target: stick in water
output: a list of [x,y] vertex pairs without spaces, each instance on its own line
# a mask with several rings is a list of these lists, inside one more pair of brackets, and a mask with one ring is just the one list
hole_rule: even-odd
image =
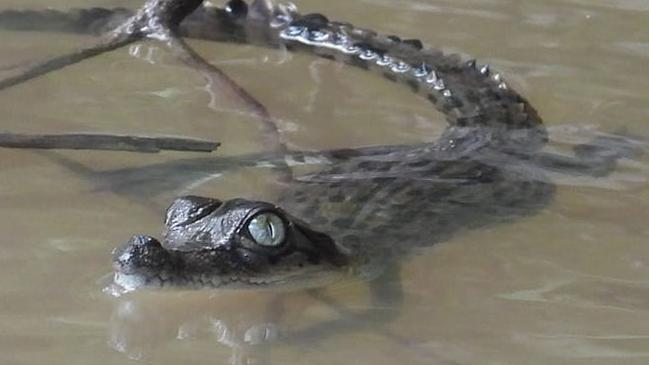
[[214,152],[221,143],[189,138],[126,136],[102,134],[72,134],[40,135],[5,133],[0,133],[0,147],[11,148],[50,149],[104,150],[140,152],[145,153],[155,153],[163,150],[205,152]]

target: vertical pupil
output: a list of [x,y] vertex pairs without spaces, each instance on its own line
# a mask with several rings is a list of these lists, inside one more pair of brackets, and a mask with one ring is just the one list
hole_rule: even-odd
[[267,232],[272,241],[273,241],[275,237],[274,232],[273,226],[271,222],[267,220]]
[[284,240],[285,230],[282,220],[276,215],[267,213],[265,214],[261,214],[252,219],[248,226],[248,230],[253,238],[258,244],[266,246],[277,246]]

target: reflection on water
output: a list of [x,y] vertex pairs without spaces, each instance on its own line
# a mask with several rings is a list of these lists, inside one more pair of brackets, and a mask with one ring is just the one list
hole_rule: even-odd
[[[273,172],[250,161],[173,153],[143,156],[125,153],[87,152],[38,153],[0,149],[0,227],[3,233],[0,261],[0,362],[8,364],[87,363],[123,364],[127,359],[151,363],[220,363],[499,364],[646,364],[649,357],[649,251],[647,157],[624,160],[614,175],[601,179],[543,171],[558,185],[555,199],[541,213],[507,224],[464,232],[433,248],[418,251],[374,285],[352,279],[320,290],[277,292],[139,292],[115,298],[101,292],[110,269],[110,251],[133,234],[160,232],[163,210],[173,197],[188,192],[210,196],[260,198],[274,195]],[[330,17],[405,37],[418,37],[427,44],[473,55],[503,71],[508,81],[531,100],[551,128],[552,152],[563,152],[598,135],[625,130],[631,135],[648,136],[649,75],[646,71],[649,40],[649,11],[644,2],[555,0],[478,2],[471,0],[322,2],[305,0],[297,3],[304,12],[321,11]],[[260,152],[258,128],[249,116],[212,104],[200,76],[180,66],[153,44],[141,43],[1,93],[2,129],[35,133],[72,131],[193,136],[224,141],[218,157]],[[318,149],[367,145],[423,142],[440,133],[443,120],[425,102],[375,76],[321,60],[269,50],[194,42],[197,50],[222,67],[263,102],[280,122],[283,134],[293,148]],[[0,76],[8,66],[71,49],[89,39],[73,35],[1,32]],[[56,2],[3,1],[0,8],[28,8],[88,6],[86,1],[67,0]],[[121,0],[100,0],[102,6],[135,5]]]
[[[371,326],[379,335],[390,336],[389,332],[382,328],[381,322],[388,322],[391,315],[385,311],[394,311],[395,299],[401,294],[384,290],[376,290],[370,303],[362,297],[368,290],[361,287],[362,283],[352,283],[344,290],[357,289],[357,294],[346,298],[344,304],[336,302],[337,288],[303,291],[228,291],[217,293],[206,291],[182,292],[173,291],[145,292],[122,296],[116,302],[110,320],[110,333],[109,346],[131,358],[157,362],[168,357],[168,348],[176,348],[181,342],[193,346],[203,344],[222,354],[231,364],[270,363],[272,356],[270,350],[281,351],[285,347],[305,351],[333,336],[338,336],[348,332],[354,333]],[[382,303],[378,295],[390,295]]]

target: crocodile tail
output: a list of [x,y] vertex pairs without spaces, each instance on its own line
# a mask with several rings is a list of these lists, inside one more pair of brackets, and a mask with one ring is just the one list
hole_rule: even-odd
[[[533,150],[540,148],[547,140],[547,133],[537,112],[527,100],[507,85],[500,74],[492,72],[488,65],[478,65],[475,60],[463,60],[460,56],[433,49],[426,49],[419,40],[402,40],[395,36],[387,36],[368,30],[360,29],[345,23],[330,22],[321,14],[296,16],[278,31],[280,42],[290,49],[302,49],[320,56],[334,59],[379,73],[390,80],[402,83],[426,97],[446,117],[450,127],[445,136],[455,138],[467,134],[467,130],[478,130],[481,134],[489,136],[490,144],[502,149]],[[459,140],[441,141],[448,149]]]
[[[487,65],[478,65],[475,60],[463,60],[460,56],[424,47],[419,40],[403,40],[395,36],[381,34],[345,23],[330,21],[321,14],[300,15],[293,6],[279,5],[265,11],[259,11],[268,1],[256,0],[250,7],[242,6],[243,0],[231,0],[225,8],[201,7],[181,23],[179,31],[184,36],[218,41],[248,43],[272,47],[283,47],[292,51],[302,51],[376,72],[391,80],[405,84],[428,99],[448,119],[449,127],[438,144],[441,148],[450,150],[461,145],[474,144],[487,145],[501,150],[532,151],[539,149],[547,142],[547,132],[537,112],[526,99],[508,86],[500,74],[492,72]],[[54,10],[38,11],[0,11],[0,29],[62,31],[81,33],[99,33],[115,28],[133,13],[125,9],[90,8],[62,12]]]
[[108,9],[95,7],[86,9],[74,9],[67,11],[61,11],[52,9],[40,10],[7,10],[0,12],[0,29],[23,31],[50,31],[85,34],[99,34],[113,29],[124,21],[134,13],[130,10],[122,8]]

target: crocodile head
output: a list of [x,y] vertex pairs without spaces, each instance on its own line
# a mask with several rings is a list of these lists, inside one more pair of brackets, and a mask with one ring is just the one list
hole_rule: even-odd
[[148,236],[133,236],[130,241],[113,252],[114,283],[126,291],[147,287],[226,288],[285,286],[312,286],[331,276],[343,273],[347,262],[346,254],[328,235],[311,229],[306,223],[292,216],[275,205],[266,202],[237,199],[224,201],[194,196],[185,196],[175,200],[167,210],[163,242]]

